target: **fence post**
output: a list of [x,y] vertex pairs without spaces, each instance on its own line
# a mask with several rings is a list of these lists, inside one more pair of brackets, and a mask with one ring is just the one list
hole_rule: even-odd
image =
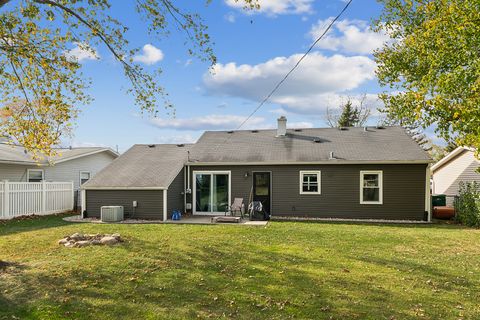
[[75,207],[75,200],[74,191],[75,193],[74,187],[74,183],[75,182],[71,181],[71,211],[73,211]]
[[3,214],[5,218],[9,218],[10,214],[9,201],[9,184],[8,180],[4,180],[4,188],[3,203],[4,205],[3,210]]
[[42,180],[42,210],[41,214],[46,214],[46,206],[47,198],[46,181],[44,180]]

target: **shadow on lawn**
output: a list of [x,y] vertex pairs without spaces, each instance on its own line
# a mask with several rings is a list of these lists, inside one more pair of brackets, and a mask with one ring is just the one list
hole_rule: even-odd
[[61,218],[69,216],[72,214],[62,214],[60,215],[38,216],[28,216],[23,218],[8,220],[0,220],[0,236],[32,231],[43,229],[52,228],[63,226],[71,224]]
[[[402,298],[387,289],[372,286],[368,279],[357,279],[322,257],[312,259],[296,254],[268,250],[254,244],[246,244],[243,250],[233,247],[229,241],[212,246],[197,242],[181,247],[133,238],[124,245],[114,248],[105,248],[111,256],[119,258],[103,263],[99,256],[95,263],[72,264],[70,260],[50,271],[23,270],[7,281],[0,282],[0,317],[35,318],[49,317],[85,319],[98,318],[170,318],[175,319],[220,317],[245,319],[300,318],[328,319],[332,318],[364,318],[372,315],[372,310],[381,309],[376,312],[377,318],[387,318],[394,315],[400,319],[407,317],[403,310],[381,310],[385,304]],[[61,250],[78,250],[85,255],[96,256],[97,247]],[[314,269],[325,270],[323,274],[314,273]]]
[[294,223],[317,224],[336,225],[357,226],[369,226],[380,227],[397,228],[410,229],[408,228],[429,229],[450,229],[454,230],[463,229],[476,229],[463,225],[459,224],[453,221],[447,221],[443,220],[435,221],[431,223],[404,223],[382,222],[343,221],[313,220],[293,221],[295,220],[274,220],[275,223]]

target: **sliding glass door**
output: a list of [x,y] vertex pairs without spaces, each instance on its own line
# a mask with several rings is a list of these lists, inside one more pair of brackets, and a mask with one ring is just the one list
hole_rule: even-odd
[[194,214],[219,214],[224,212],[230,201],[230,172],[226,171],[213,171],[209,172],[205,171],[193,171],[194,181]]

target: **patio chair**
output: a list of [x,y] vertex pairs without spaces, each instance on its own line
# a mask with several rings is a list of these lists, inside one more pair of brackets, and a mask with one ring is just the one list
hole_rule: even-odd
[[231,216],[236,216],[236,213],[239,212],[242,219],[243,217],[243,198],[234,198],[234,200],[232,204],[225,207],[225,216],[226,216],[228,212]]
[[[249,205],[248,210],[248,214],[251,220],[259,219],[257,217],[261,214],[262,217],[266,216],[265,215],[263,207],[263,204],[260,202],[262,201],[252,201]],[[263,220],[265,219],[261,219],[259,220]]]

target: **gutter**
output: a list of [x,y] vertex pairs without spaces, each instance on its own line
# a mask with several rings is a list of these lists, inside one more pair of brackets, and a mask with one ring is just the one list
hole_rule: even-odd
[[350,164],[429,164],[434,162],[434,160],[393,160],[381,161],[359,160],[326,160],[322,161],[310,161],[300,162],[302,161],[295,162],[269,161],[261,162],[263,161],[255,162],[199,162],[187,162],[186,166],[213,166],[236,165],[315,165],[322,164],[327,165]]
[[162,187],[114,187],[116,186],[104,187],[106,186],[99,187],[91,186],[93,187],[85,186],[80,188],[82,189],[80,190],[168,190],[168,188]]

